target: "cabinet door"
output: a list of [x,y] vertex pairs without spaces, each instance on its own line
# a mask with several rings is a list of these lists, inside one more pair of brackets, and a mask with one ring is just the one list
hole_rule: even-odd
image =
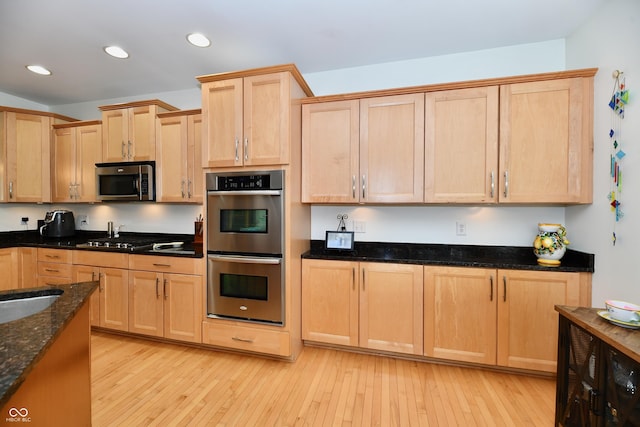
[[204,177],[201,158],[202,152],[202,141],[203,137],[202,130],[202,114],[197,114],[193,115],[189,115],[187,119],[187,200],[193,203],[203,203],[204,193]]
[[171,274],[165,273],[163,279],[164,311],[164,336],[167,338],[198,343],[202,342],[202,323],[204,316],[204,310],[202,297],[203,287],[203,280],[202,276],[176,274]]
[[358,320],[359,271],[357,262],[302,259],[302,338],[306,340],[349,346],[358,346]]
[[[24,247],[22,248],[17,248],[18,256],[18,272],[19,278],[18,282],[20,288],[27,288],[34,287],[37,280],[37,248]],[[4,271],[1,268],[0,271]]]
[[[99,280],[100,276],[100,272],[98,267],[82,265],[73,265],[73,282],[83,282]],[[90,322],[92,326],[100,326],[100,296],[103,290],[102,282],[92,294],[90,298]]]
[[498,186],[498,86],[444,91],[427,93],[425,100],[425,203],[484,203],[497,201]]
[[18,265],[17,248],[7,248],[5,249],[0,249],[0,271],[2,271],[2,275],[0,279],[0,290],[16,289],[20,287],[18,271],[17,268]]
[[424,266],[424,336],[425,340],[424,352],[426,356],[460,361],[493,365],[496,363],[496,310],[497,294],[495,278],[497,270],[474,268]]
[[580,273],[516,270],[498,270],[498,350],[497,359],[498,365],[515,368],[530,369],[551,372],[556,372],[558,321],[558,313],[554,310],[554,305],[569,305],[578,306],[582,302],[580,296]]
[[100,284],[101,288],[100,301],[100,326],[106,328],[124,331],[128,331],[128,300],[129,296],[128,287],[128,270],[111,268],[100,268]]
[[202,85],[202,113],[205,118],[203,132],[204,142],[202,164],[204,168],[219,167],[226,167],[242,165],[243,131],[243,80],[240,78],[206,83]]
[[424,162],[424,93],[364,99],[360,100],[360,155],[361,201],[370,202],[403,203],[423,202]]
[[27,114],[8,112],[7,117],[7,154],[8,202],[49,202],[51,198],[50,183],[50,133],[51,121],[49,117]]
[[101,124],[81,126],[76,129],[75,149],[76,151],[75,162],[74,201],[81,202],[94,202],[96,198],[95,164],[102,161],[102,128]]
[[164,335],[163,326],[163,281],[161,273],[142,271],[129,271],[129,332],[161,337]]
[[289,139],[290,127],[289,108],[290,98],[289,73],[278,73],[254,76],[244,78],[244,97],[243,120],[244,125],[243,156],[243,162],[245,166],[271,165],[285,164],[289,162]]
[[186,173],[187,165],[187,118],[184,116],[174,116],[172,117],[165,117],[157,119],[157,132],[158,138],[156,150],[157,150],[157,201],[162,202],[181,202],[186,200],[187,192],[187,177]]
[[127,148],[128,160],[139,161],[146,161],[155,160],[155,132],[156,106],[141,106],[139,107],[132,107],[128,109],[128,125],[129,143]]
[[360,308],[359,337],[360,347],[393,352],[423,355],[423,267],[419,265],[375,263],[360,263]]
[[118,109],[114,110],[102,111],[102,144],[103,152],[102,156],[103,162],[119,162],[127,160],[127,152],[129,140],[128,129],[128,114],[126,109]]
[[302,169],[305,171],[302,176],[302,201],[308,203],[351,203],[360,201],[359,146],[359,100],[352,100],[302,105]]
[[590,203],[592,199],[593,142],[592,137],[593,97],[593,78],[573,78],[500,86],[500,202],[583,203]]
[[51,171],[52,179],[52,201],[57,202],[68,202],[72,201],[73,195],[73,185],[75,181],[75,167],[76,161],[75,140],[76,134],[74,128],[61,128],[54,131],[54,139],[52,151],[52,163],[54,166]]

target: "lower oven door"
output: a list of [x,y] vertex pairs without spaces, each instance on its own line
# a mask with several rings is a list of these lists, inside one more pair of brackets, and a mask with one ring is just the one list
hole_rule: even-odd
[[264,257],[233,255],[209,254],[207,272],[207,308],[208,316],[284,325],[284,295],[283,262],[281,257]]

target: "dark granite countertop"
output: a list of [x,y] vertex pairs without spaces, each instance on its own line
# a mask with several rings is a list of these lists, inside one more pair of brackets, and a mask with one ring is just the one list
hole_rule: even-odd
[[50,295],[52,291],[61,290],[61,294],[52,305],[37,313],[11,322],[0,324],[0,408],[4,405],[24,381],[35,365],[44,355],[62,331],[88,299],[92,293],[98,286],[98,282],[86,282],[73,284],[35,288],[0,291],[0,301],[5,300],[46,295]]
[[428,265],[455,266],[470,267],[569,272],[594,272],[594,255],[568,249],[559,266],[553,267],[539,265],[531,247],[433,244],[397,243],[373,242],[355,242],[354,251],[338,251],[324,249],[324,240],[311,240],[311,249],[301,257],[308,259],[319,259],[353,261],[383,262]]
[[36,230],[22,231],[0,232],[0,248],[19,247],[39,247],[54,248],[76,250],[83,250],[113,252],[122,252],[140,254],[183,257],[203,258],[202,246],[193,244],[193,235],[183,234],[157,233],[140,233],[124,232],[120,234],[122,238],[142,239],[158,239],[158,242],[179,241],[183,241],[184,244],[181,250],[155,251],[148,249],[129,251],[113,248],[85,248],[77,246],[83,244],[90,240],[106,237],[106,233],[98,231],[77,231],[74,236],[62,238],[44,238]]

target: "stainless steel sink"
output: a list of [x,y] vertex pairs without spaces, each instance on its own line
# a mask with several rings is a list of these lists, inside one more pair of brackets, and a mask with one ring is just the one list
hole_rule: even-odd
[[54,303],[61,293],[56,293],[49,295],[41,295],[0,301],[0,324],[9,322],[33,315],[47,308]]

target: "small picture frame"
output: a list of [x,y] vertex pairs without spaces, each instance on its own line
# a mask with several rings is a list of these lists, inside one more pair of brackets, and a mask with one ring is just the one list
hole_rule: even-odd
[[326,231],[325,245],[325,249],[331,250],[335,250],[352,251],[354,248],[354,232],[350,231]]

